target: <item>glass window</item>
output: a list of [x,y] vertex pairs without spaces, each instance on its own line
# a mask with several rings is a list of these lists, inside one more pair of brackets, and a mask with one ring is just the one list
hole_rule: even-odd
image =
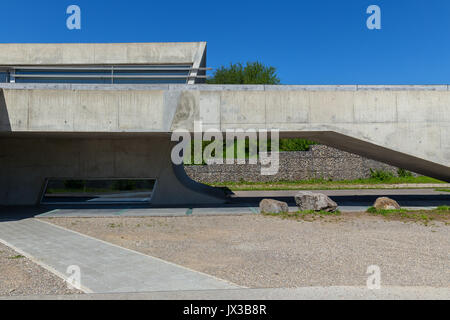
[[3,83],[8,82],[8,74],[5,72],[0,72],[0,83]]
[[130,84],[154,84],[187,83],[191,70],[191,65],[174,65],[144,66],[125,66],[89,66],[71,67],[67,66],[39,67],[26,67],[15,70],[15,81],[18,83],[74,83],[97,84],[111,84],[115,83]]
[[47,179],[44,194],[41,203],[44,204],[88,204],[92,205],[103,204],[144,203],[150,203],[156,184],[156,179],[85,179],[81,180],[73,179]]

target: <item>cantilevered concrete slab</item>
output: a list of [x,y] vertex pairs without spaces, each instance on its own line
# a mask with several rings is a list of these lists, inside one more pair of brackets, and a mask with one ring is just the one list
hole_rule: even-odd
[[205,204],[225,201],[223,193],[189,181],[181,167],[175,168],[170,161],[170,133],[178,129],[194,130],[194,121],[203,121],[205,129],[213,127],[223,131],[227,129],[279,129],[284,137],[306,137],[351,152],[450,182],[450,92],[447,86],[393,86],[389,87],[329,86],[286,86],[134,85],[79,85],[1,84],[0,89],[0,155],[1,163],[0,202],[4,204],[37,204],[45,178],[75,177],[80,178],[157,178],[160,185],[154,203],[162,205],[181,204]]
[[200,65],[202,59],[206,53],[206,42],[180,42],[178,43],[128,43],[106,44],[89,43],[79,44],[0,44],[0,65],[5,66],[28,66],[51,65],[57,66],[70,65],[101,65],[116,64],[120,65],[159,64],[195,64]]

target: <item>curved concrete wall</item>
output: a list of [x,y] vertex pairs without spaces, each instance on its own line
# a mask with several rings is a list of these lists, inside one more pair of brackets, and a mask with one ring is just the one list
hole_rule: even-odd
[[46,179],[59,179],[146,178],[157,179],[157,185],[155,189],[151,204],[159,206],[216,204],[225,202],[225,193],[220,190],[195,183],[182,173],[179,168],[172,165],[170,155],[173,144],[167,135],[149,136],[117,136],[93,135],[77,136],[64,134],[56,135],[24,135],[0,138],[0,205],[39,205]]

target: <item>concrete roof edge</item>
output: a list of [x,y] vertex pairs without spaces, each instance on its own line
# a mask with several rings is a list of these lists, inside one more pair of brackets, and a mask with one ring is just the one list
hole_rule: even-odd
[[278,85],[274,86],[262,85],[219,85],[197,84],[192,85],[186,84],[67,84],[19,83],[0,83],[0,89],[35,90],[102,90],[106,91],[111,90],[160,90],[183,91],[450,91],[450,85],[389,85],[385,86],[381,85],[311,85]]
[[165,45],[192,45],[206,43],[204,44],[208,43],[204,41],[194,41],[192,42],[91,42],[93,43],[88,42],[84,42],[76,43],[78,42],[68,43],[49,43],[51,42],[45,43],[0,43],[0,46],[16,45],[20,46],[21,45],[25,46],[50,45],[58,45],[62,46],[69,45],[136,45],[143,44],[147,45],[149,44],[160,45],[164,44]]
[[193,65],[197,58],[199,50],[206,47],[206,42],[183,42],[143,43],[68,43],[64,44],[52,43],[35,43],[31,44],[27,43],[17,44],[0,44],[0,65],[6,66],[31,65],[29,66],[60,65],[83,65],[148,64],[188,64]]

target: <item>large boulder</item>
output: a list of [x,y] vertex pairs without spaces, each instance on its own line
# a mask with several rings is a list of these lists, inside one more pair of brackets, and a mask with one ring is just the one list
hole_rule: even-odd
[[319,193],[315,193],[307,191],[299,191],[295,197],[296,203],[300,211],[321,211],[334,212],[338,207],[337,203],[332,200],[327,196],[323,194]]
[[387,197],[381,197],[377,199],[374,205],[373,205],[375,209],[380,210],[394,210],[401,209],[400,205],[394,200]]
[[264,214],[274,214],[287,213],[289,212],[289,208],[287,203],[275,200],[269,199],[265,199],[260,202],[260,212]]

